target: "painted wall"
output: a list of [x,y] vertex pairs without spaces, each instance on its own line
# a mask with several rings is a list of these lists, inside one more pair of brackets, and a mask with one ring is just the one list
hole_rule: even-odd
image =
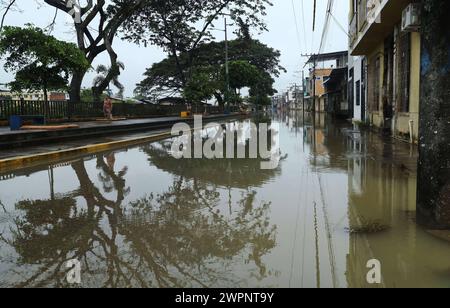
[[[356,121],[363,121],[362,116],[362,108],[361,103],[358,107],[357,104],[357,89],[356,85],[358,81],[362,82],[362,63],[363,57],[350,57],[349,64],[349,72],[352,67],[354,70],[354,75],[353,90],[354,96],[353,100],[354,112],[354,116],[353,120]],[[360,89],[360,99],[362,96],[362,86]],[[366,103],[367,101],[367,93],[366,95]]]
[[[371,72],[371,67],[375,65],[375,62],[378,56],[380,57],[380,64],[379,85],[379,101],[375,103],[377,103],[380,109],[377,111],[372,110],[373,106],[372,96],[367,96],[368,114],[369,115],[368,119],[371,124],[377,127],[383,127],[384,123],[382,105],[382,92],[383,82],[382,84],[384,73],[384,45],[383,38],[380,43],[368,56],[368,71]],[[371,80],[372,76],[369,72],[368,77],[368,89],[373,85]]]
[[419,124],[420,80],[420,68],[421,46],[421,38],[419,33],[411,33],[411,62],[410,97],[410,113],[397,113],[395,121],[394,133],[398,136],[405,137],[409,137],[410,133],[410,121],[412,121],[413,135],[413,140],[417,142],[419,131]]
[[[333,69],[316,69],[316,79],[315,88],[316,88],[315,92],[316,96],[320,96],[319,97],[325,94],[325,89],[323,84],[324,80],[324,78],[328,77],[331,74],[332,70]],[[311,72],[310,80],[314,79],[313,78],[313,76]],[[312,96],[312,91],[311,94]]]

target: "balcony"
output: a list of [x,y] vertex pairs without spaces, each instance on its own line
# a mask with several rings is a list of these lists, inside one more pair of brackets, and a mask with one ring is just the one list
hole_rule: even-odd
[[354,14],[350,22],[349,30],[350,46],[353,46],[353,44],[358,37],[358,22],[357,14]]
[[[370,54],[376,47],[383,42],[386,37],[394,31],[394,27],[401,22],[403,9],[414,0],[375,0],[375,8],[371,10],[367,6],[369,2],[368,0],[360,0],[358,8],[358,32],[351,46],[351,55],[356,56],[360,55],[362,56]],[[369,21],[369,14],[371,20]]]
[[359,0],[358,9],[358,31],[361,32],[364,30],[364,27],[367,23],[367,17],[368,11],[367,0]]

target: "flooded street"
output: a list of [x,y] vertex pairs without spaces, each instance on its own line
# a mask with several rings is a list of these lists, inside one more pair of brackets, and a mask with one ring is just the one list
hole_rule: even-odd
[[[0,174],[0,287],[69,287],[66,278],[68,260],[76,259],[81,262],[81,287],[450,287],[450,243],[440,239],[437,232],[426,230],[416,224],[416,148],[366,132],[362,132],[346,123],[319,116],[314,126],[309,118],[304,123],[300,112],[273,117],[272,123],[279,123],[281,160],[277,169],[260,171],[258,160],[177,160],[170,156],[170,140],[163,141],[51,164]],[[368,285],[366,263],[372,259],[380,260],[382,268],[382,285]]]

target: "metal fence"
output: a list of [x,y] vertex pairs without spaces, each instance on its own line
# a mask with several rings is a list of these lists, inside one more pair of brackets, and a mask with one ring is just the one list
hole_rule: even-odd
[[[6,100],[0,100],[0,120],[8,120],[13,115],[42,115],[50,119],[94,118],[103,116],[103,103],[82,102],[76,103],[64,101],[51,101],[46,104],[42,101]],[[114,103],[113,106],[113,115],[116,117],[140,117],[163,116],[178,116],[182,111],[186,111],[187,107],[184,105],[169,106],[145,104]],[[202,113],[206,112],[210,114],[216,114],[224,112],[222,108],[215,106],[194,106],[193,109],[195,112]],[[231,111],[237,110],[233,107]]]

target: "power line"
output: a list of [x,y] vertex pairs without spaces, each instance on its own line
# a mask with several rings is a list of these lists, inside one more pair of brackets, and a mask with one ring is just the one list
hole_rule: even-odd
[[335,17],[330,11],[330,15],[342,31],[349,37],[350,37],[350,35],[346,29],[342,25]]
[[299,46],[300,51],[302,49],[299,29],[297,17],[294,1],[295,0],[291,0],[292,6],[293,15],[295,23],[297,39]]
[[302,20],[303,30],[304,38],[304,42],[305,52],[307,52],[308,51],[306,35],[306,28],[304,7],[304,0],[301,0],[301,4]]
[[316,16],[317,0],[314,0],[313,16],[313,32],[315,32]]
[[331,13],[333,8],[334,0],[328,0],[327,9],[326,13],[325,22],[322,34],[319,50],[319,54],[323,52],[327,38],[330,23],[330,19]]

